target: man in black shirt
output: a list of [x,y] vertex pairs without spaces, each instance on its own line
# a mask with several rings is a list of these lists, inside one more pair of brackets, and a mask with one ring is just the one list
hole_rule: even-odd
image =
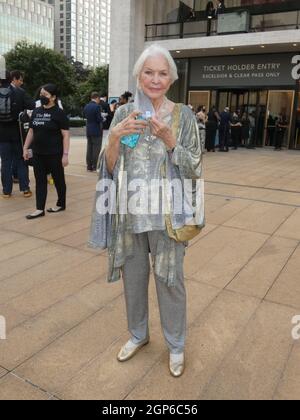
[[94,91],[91,95],[91,99],[90,103],[85,106],[84,111],[84,115],[87,120],[86,132],[88,141],[86,161],[87,163],[87,170],[91,172],[96,171],[97,167],[98,158],[101,150],[102,145],[103,133],[103,120],[101,115],[100,98],[99,94]]
[[109,103],[108,102],[108,98],[107,94],[104,94],[100,99],[100,106],[102,111],[103,123],[103,129],[105,130],[109,130],[113,117],[110,107]]
[[22,73],[18,70],[15,70],[11,72],[11,85],[15,88],[22,88],[22,87],[24,83],[24,77]]
[[230,128],[230,124],[231,116],[229,107],[226,107],[224,111],[224,112],[221,113],[220,118],[219,136],[220,140],[220,147],[219,151],[222,152],[228,152],[229,150],[229,144]]
[[[11,86],[15,89],[22,89],[22,87],[24,83],[24,76],[22,72],[18,70],[15,70],[10,73],[11,79]],[[17,163],[15,159],[13,159],[13,169],[12,167],[13,175],[13,182],[17,184],[19,184]],[[28,186],[29,184],[29,168],[27,164],[27,168]]]
[[225,2],[225,0],[219,0],[219,2],[217,8],[217,15],[219,15],[225,13],[226,9]]
[[29,186],[28,169],[24,161],[18,121],[19,114],[26,109],[34,109],[34,102],[21,88],[15,88],[10,85],[10,75],[7,71],[5,80],[0,80],[0,146],[1,168],[1,179],[3,190],[3,198],[10,198],[12,193],[13,185],[13,176],[12,171],[13,161],[15,161],[18,174],[20,189],[24,194],[25,197],[32,197]]

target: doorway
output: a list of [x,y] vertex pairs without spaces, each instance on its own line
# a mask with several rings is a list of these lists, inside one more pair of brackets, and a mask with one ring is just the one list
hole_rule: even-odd
[[[214,105],[220,113],[229,105],[231,112],[240,112],[241,116],[244,112],[255,117],[255,126],[253,138],[253,143],[258,147],[263,147],[267,146],[274,147],[275,143],[276,127],[276,122],[281,114],[287,119],[287,127],[284,138],[283,147],[289,147],[289,141],[291,136],[293,108],[295,96],[294,90],[258,90],[240,89],[222,90],[204,91],[189,91],[189,103],[194,106],[195,111],[201,105],[205,105],[207,110]],[[297,115],[296,137],[291,146],[300,150],[300,93],[299,95],[299,105]]]
[[236,112],[240,111],[241,113],[248,112],[249,102],[249,90],[233,90],[229,91],[217,91],[217,103],[216,105],[221,113],[226,107],[230,107],[231,112]]
[[265,143],[265,126],[268,98],[268,91],[266,90],[232,89],[234,90],[222,90],[216,91],[215,96],[216,98],[215,105],[221,113],[228,105],[231,112],[236,112],[240,114],[246,113],[250,116],[252,114],[255,119],[255,128],[253,134],[253,141],[256,146],[263,147]]
[[296,130],[294,142],[294,148],[300,150],[300,93],[298,93],[297,111],[296,118]]
[[295,91],[281,90],[283,91],[269,91],[268,99],[267,114],[266,123],[266,127],[265,146],[275,146],[276,127],[276,123],[280,115],[284,117],[287,122],[287,129],[285,130],[282,147],[289,147],[289,141],[291,133],[292,111],[293,111],[294,99]]

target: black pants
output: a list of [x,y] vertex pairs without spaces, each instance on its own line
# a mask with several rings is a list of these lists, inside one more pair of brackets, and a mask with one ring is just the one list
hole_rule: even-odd
[[240,127],[232,127],[231,129],[231,133],[232,147],[237,148],[240,146],[241,136],[241,131]]
[[219,136],[220,150],[229,150],[229,138],[230,134],[229,127],[227,127],[221,126],[219,130]]
[[283,144],[285,132],[280,130],[276,130],[275,137],[275,149],[277,150],[281,149]]
[[102,136],[99,137],[95,136],[87,136],[88,143],[87,146],[87,154],[86,158],[87,164],[87,168],[90,170],[96,170],[98,160],[102,145]]
[[207,126],[206,135],[206,148],[208,151],[215,150],[215,143],[217,131],[217,128],[213,126]]
[[57,191],[58,197],[57,206],[59,207],[66,208],[66,187],[64,169],[62,165],[62,155],[43,155],[35,154],[33,159],[34,173],[36,181],[36,206],[37,210],[45,211],[47,195],[48,184],[47,175],[51,174]]

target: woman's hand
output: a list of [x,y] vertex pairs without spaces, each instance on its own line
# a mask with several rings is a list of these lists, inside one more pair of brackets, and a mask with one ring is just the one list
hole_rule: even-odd
[[141,112],[136,111],[131,114],[125,119],[115,126],[111,131],[111,136],[112,138],[120,140],[122,137],[133,134],[140,134],[145,130],[147,126],[147,122],[143,120],[137,120],[136,117],[141,114],[139,113]]
[[171,150],[176,147],[177,142],[173,135],[172,129],[167,125],[158,120],[156,117],[153,117],[150,122],[151,124],[151,134],[163,140],[168,150]]
[[62,160],[62,164],[63,168],[66,168],[69,164],[69,160],[68,155],[65,155],[64,153]]
[[147,122],[143,120],[137,120],[136,118],[141,112],[135,111],[122,121],[113,128],[110,133],[108,145],[105,153],[108,172],[112,174],[119,156],[120,152],[120,139],[125,136],[133,134],[141,134],[145,130],[147,126]]

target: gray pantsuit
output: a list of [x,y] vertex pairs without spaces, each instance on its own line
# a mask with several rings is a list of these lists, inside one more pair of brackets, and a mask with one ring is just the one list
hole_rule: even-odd
[[[133,234],[134,248],[133,256],[127,259],[123,268],[123,274],[128,325],[134,343],[138,344],[149,337],[148,318],[148,290],[150,270],[149,251],[151,252],[152,261],[155,265],[155,256],[159,235],[167,235],[162,231],[154,231],[146,233]],[[170,352],[174,354],[179,354],[184,352],[186,332],[186,294],[184,282],[183,267],[183,263],[185,252],[185,244],[178,243],[176,246],[176,258],[177,282],[175,287],[171,287],[156,278],[156,287],[162,327],[165,338]]]

